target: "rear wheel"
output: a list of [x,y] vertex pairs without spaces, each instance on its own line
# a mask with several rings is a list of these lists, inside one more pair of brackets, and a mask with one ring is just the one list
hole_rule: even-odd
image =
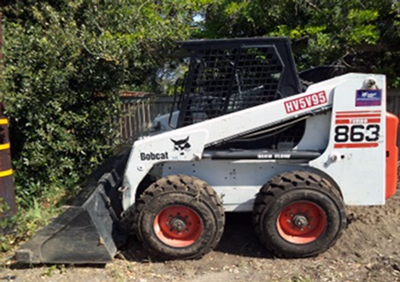
[[200,257],[214,248],[218,243],[222,235],[224,226],[224,214],[221,201],[213,189],[205,182],[193,177],[177,175],[159,179],[149,187],[136,202],[133,227],[138,238],[149,251],[163,258],[170,259],[187,259]]
[[265,246],[277,256],[292,257],[305,257],[315,255],[324,251],[334,244],[341,235],[346,224],[346,216],[343,202],[338,191],[328,182],[316,174],[305,172],[296,171],[285,173],[275,177],[262,188],[256,198],[253,211],[253,220],[257,235]]

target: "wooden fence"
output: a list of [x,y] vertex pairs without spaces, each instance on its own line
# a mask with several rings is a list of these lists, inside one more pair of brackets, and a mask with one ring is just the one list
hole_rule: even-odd
[[[173,101],[173,97],[167,96],[151,96],[146,98],[134,97],[122,97],[122,115],[119,122],[119,130],[120,142],[123,143],[131,144],[139,137],[147,134],[148,133],[153,119],[159,114],[169,113],[171,109]],[[387,104],[387,111],[388,111],[400,117],[400,89],[393,89],[388,91]],[[398,143],[399,145],[400,135],[400,131],[399,129]]]
[[132,144],[137,138],[148,134],[153,120],[157,115],[170,113],[173,102],[173,97],[167,96],[147,96],[145,97],[121,97],[121,116],[119,119],[119,142],[126,144]]
[[387,111],[397,115],[399,118],[400,116],[400,89],[394,89],[388,91],[387,104]]

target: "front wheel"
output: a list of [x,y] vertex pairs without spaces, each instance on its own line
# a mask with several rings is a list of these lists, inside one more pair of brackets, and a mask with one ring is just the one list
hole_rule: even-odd
[[257,235],[265,246],[277,256],[290,257],[306,257],[315,255],[324,251],[334,244],[341,235],[346,224],[346,216],[343,202],[337,190],[328,182],[316,174],[305,172],[296,171],[285,173],[275,177],[262,188],[256,198],[253,210],[253,221]]
[[138,238],[149,251],[165,259],[187,259],[200,257],[214,248],[218,243],[222,236],[224,225],[224,214],[221,201],[213,189],[205,182],[196,178],[187,176],[177,175],[159,179],[149,187],[138,200],[136,204],[133,227]]

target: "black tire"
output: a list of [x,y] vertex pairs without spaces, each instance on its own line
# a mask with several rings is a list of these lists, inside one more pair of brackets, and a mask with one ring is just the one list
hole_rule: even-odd
[[225,219],[222,203],[215,191],[205,182],[193,177],[181,175],[175,175],[159,179],[148,188],[144,192],[136,203],[135,208],[133,228],[138,239],[148,251],[164,259],[187,259],[198,258],[209,252],[216,247],[222,236],[224,227]]
[[142,194],[149,186],[157,181],[157,178],[154,176],[150,174],[147,174],[144,178],[140,183],[136,192],[136,198],[135,196],[136,201],[139,199]]
[[313,256],[325,251],[334,244],[341,235],[346,225],[346,219],[345,208],[339,192],[326,180],[315,174],[307,172],[294,171],[278,175],[262,187],[256,198],[253,210],[253,223],[257,234],[264,246],[276,256],[297,258]]

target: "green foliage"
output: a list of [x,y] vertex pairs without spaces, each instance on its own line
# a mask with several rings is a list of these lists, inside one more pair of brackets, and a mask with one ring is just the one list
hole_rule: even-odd
[[53,207],[44,208],[40,205],[36,199],[33,199],[30,207],[23,210],[19,209],[16,215],[3,218],[0,222],[0,230],[5,230],[5,232],[0,232],[0,252],[7,252],[11,250],[15,246],[32,236],[39,227],[42,227],[48,223],[51,217],[55,215],[59,210]]
[[16,188],[19,206],[29,207],[35,198],[42,204],[50,202],[56,192],[61,195],[73,193],[77,183],[104,160],[113,150],[116,131],[113,122],[118,115],[119,93],[120,89],[138,89],[145,90],[157,87],[155,70],[165,63],[175,41],[187,38],[195,27],[191,26],[193,15],[210,0],[200,0],[132,1],[70,0],[45,1],[19,0],[3,2],[4,67],[0,85],[0,100],[5,101],[10,124],[10,133]]
[[[2,216],[2,217],[10,212],[11,208],[4,200],[1,196],[0,198],[0,216]],[[0,221],[0,229],[1,227],[2,221],[1,223]]]
[[51,277],[57,269],[57,265],[52,265],[50,266],[49,266],[45,268],[43,273],[42,276],[44,276]]
[[275,36],[287,36],[292,40],[296,59],[299,69],[304,69],[323,64],[341,64],[347,66],[351,71],[368,72],[382,72],[388,75],[391,86],[398,86],[400,65],[396,62],[400,60],[397,46],[400,42],[399,31],[399,4],[390,0],[376,1],[372,0],[368,1],[348,0],[350,1],[333,0],[273,0],[269,1],[255,0],[220,0],[210,7],[206,16],[203,30],[196,36],[213,38],[230,37]]
[[[25,22],[5,20],[5,66],[2,86],[3,98],[7,106],[7,113],[11,122],[10,133],[14,163],[17,194],[20,198],[29,201],[32,196],[39,197],[54,184],[72,186],[84,174],[89,172],[111,150],[112,130],[109,121],[110,117],[116,114],[116,95],[111,95],[101,102],[94,98],[95,90],[100,91],[105,89],[97,84],[96,78],[112,66],[101,66],[100,60],[95,62],[79,49],[78,42],[74,41],[76,31],[72,22],[62,23],[54,10],[47,6],[48,15],[39,12],[38,7],[33,7],[33,19],[42,20],[43,24],[33,24],[29,21]],[[83,73],[87,67],[104,68],[95,70],[95,77],[88,77]],[[118,90],[110,87],[109,92]],[[83,65],[83,60],[89,63]]]

